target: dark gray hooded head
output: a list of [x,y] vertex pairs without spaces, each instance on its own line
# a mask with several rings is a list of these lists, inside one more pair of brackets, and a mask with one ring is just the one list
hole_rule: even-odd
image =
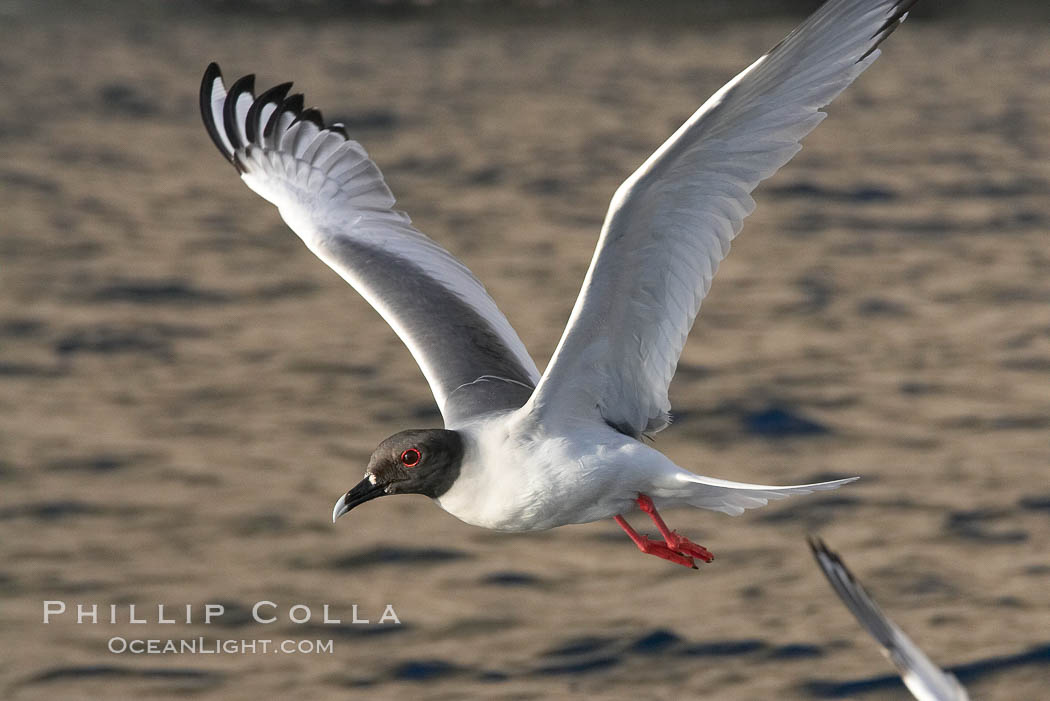
[[337,502],[333,511],[333,521],[353,508],[365,502],[386,494],[420,494],[433,498],[439,497],[447,491],[458,476],[464,450],[462,438],[457,432],[439,429],[415,429],[400,432],[384,440],[374,451],[367,466],[364,479],[350,490]]

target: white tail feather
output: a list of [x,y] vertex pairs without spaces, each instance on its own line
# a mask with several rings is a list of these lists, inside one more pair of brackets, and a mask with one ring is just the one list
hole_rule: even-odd
[[769,501],[782,499],[791,496],[835,489],[860,477],[854,477],[818,483],[788,486],[777,486],[742,483],[695,475],[683,472],[675,476],[682,484],[679,493],[672,498],[686,503],[694,507],[723,512],[733,516],[742,514],[746,510],[767,505]]

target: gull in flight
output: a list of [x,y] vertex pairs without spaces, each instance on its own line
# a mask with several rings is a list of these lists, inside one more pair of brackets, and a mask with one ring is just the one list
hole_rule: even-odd
[[[399,209],[377,166],[339,123],[329,124],[285,83],[254,96],[254,76],[244,76],[226,89],[218,65],[210,64],[203,77],[200,98],[203,121],[213,141],[250,189],[277,206],[282,217],[308,248],[359,292],[398,334],[420,366],[441,411],[445,428],[404,430],[381,442],[369,460],[363,479],[337,501],[332,519],[380,495],[424,494],[462,521],[494,530],[529,531],[613,518],[643,552],[695,569],[694,557],[710,563],[712,553],[668,528],[656,509],[680,504],[736,515],[774,499],[838,487],[851,479],[793,486],[756,485],[702,476],[681,468],[641,440],[670,424],[668,389],[689,331],[718,266],[755,203],[749,194],[801,150],[800,141],[827,116],[821,110],[879,57],[878,45],[900,24],[913,0],[830,0],[772,49],[713,95],[615,191],[583,286],[553,357],[542,376],[521,340],[479,281],[460,261],[423,233]],[[639,535],[623,517],[637,508],[654,520],[660,539]]]
[[873,636],[883,649],[884,653],[898,670],[904,683],[914,697],[920,701],[969,701],[968,693],[955,676],[938,668],[907,635],[885,615],[836,553],[830,550],[822,540],[810,537],[809,543],[816,561],[838,596],[866,630]]

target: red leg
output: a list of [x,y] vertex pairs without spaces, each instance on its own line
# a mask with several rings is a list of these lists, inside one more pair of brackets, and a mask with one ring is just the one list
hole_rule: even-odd
[[640,493],[636,501],[641,510],[649,515],[654,522],[669,549],[692,557],[696,557],[706,562],[711,562],[714,558],[713,554],[705,548],[670,530],[657,511],[650,497]]
[[696,569],[696,566],[692,558],[673,550],[664,543],[641,536],[630,526],[622,516],[618,515],[613,518],[643,553],[650,554],[678,564]]

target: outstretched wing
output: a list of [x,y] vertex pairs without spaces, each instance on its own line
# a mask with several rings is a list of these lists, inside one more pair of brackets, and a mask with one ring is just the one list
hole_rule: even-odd
[[878,57],[877,45],[897,27],[914,0],[830,0],[783,41],[717,92],[619,188],[613,197],[591,265],[561,341],[533,397],[531,408],[545,416],[576,416],[597,410],[604,421],[631,436],[662,429],[669,421],[668,388],[689,331],[718,266],[754,205],[750,194],[760,181],[771,176],[800,150],[800,142],[826,115],[820,111]]
[[969,696],[955,676],[940,669],[881,610],[837,554],[830,550],[822,540],[811,536],[809,544],[819,566],[837,594],[861,624],[878,642],[900,673],[903,681],[915,698],[921,701],[968,701]]
[[524,345],[478,279],[450,253],[413,227],[408,216],[393,208],[395,200],[380,171],[359,143],[350,140],[340,124],[325,125],[317,109],[303,109],[302,95],[287,96],[290,82],[253,96],[253,75],[240,78],[226,91],[219,68],[213,62],[205,72],[200,95],[202,118],[211,138],[253,191],[277,206],[284,220],[317,256],[346,280],[377,310],[407,346],[428,381],[447,425],[456,425],[485,412],[520,407],[529,397],[540,375]]

